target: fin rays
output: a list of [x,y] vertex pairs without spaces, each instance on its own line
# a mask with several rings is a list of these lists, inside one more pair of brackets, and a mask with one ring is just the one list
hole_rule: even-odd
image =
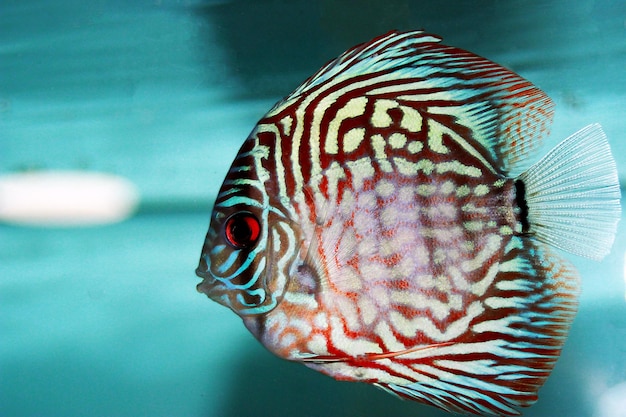
[[531,233],[538,239],[551,245],[577,255],[599,260],[608,254],[613,243],[620,214],[620,192],[616,167],[606,137],[598,124],[593,124],[582,129],[563,141],[543,158],[518,178],[526,185],[526,202],[528,206],[528,221]]

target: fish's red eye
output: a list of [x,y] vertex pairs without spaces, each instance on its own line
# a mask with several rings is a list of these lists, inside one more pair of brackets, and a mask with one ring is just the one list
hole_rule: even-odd
[[233,215],[226,221],[224,231],[227,242],[236,249],[247,249],[251,248],[256,244],[260,234],[260,224],[258,219],[252,214],[248,212],[241,212]]

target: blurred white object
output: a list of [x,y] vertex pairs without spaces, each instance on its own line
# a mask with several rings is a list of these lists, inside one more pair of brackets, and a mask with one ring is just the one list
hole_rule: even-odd
[[0,176],[0,221],[16,224],[50,226],[79,226],[112,223],[123,220],[132,215],[139,202],[139,196],[136,187],[129,181],[123,178],[108,174],[78,171],[37,171],[35,172],[19,173]]
[[597,410],[595,414],[596,417],[626,417],[626,382],[622,382],[605,391],[598,400],[597,406]]

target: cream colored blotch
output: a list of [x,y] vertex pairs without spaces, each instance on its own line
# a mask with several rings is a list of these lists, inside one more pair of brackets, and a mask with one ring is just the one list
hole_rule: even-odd
[[121,221],[132,215],[138,205],[139,197],[136,187],[129,181],[123,178],[109,174],[77,171],[35,171],[37,172],[18,173],[0,176],[0,221],[14,224],[48,226],[82,226],[113,223]]

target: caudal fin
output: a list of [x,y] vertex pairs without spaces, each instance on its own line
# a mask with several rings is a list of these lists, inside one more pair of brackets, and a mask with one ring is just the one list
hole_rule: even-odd
[[616,166],[606,137],[599,124],[592,124],[573,134],[550,151],[547,155],[517,178],[525,184],[526,200],[528,208],[528,231],[538,239],[553,246],[577,255],[599,260],[609,253],[614,240],[618,221],[621,215],[620,192]]

